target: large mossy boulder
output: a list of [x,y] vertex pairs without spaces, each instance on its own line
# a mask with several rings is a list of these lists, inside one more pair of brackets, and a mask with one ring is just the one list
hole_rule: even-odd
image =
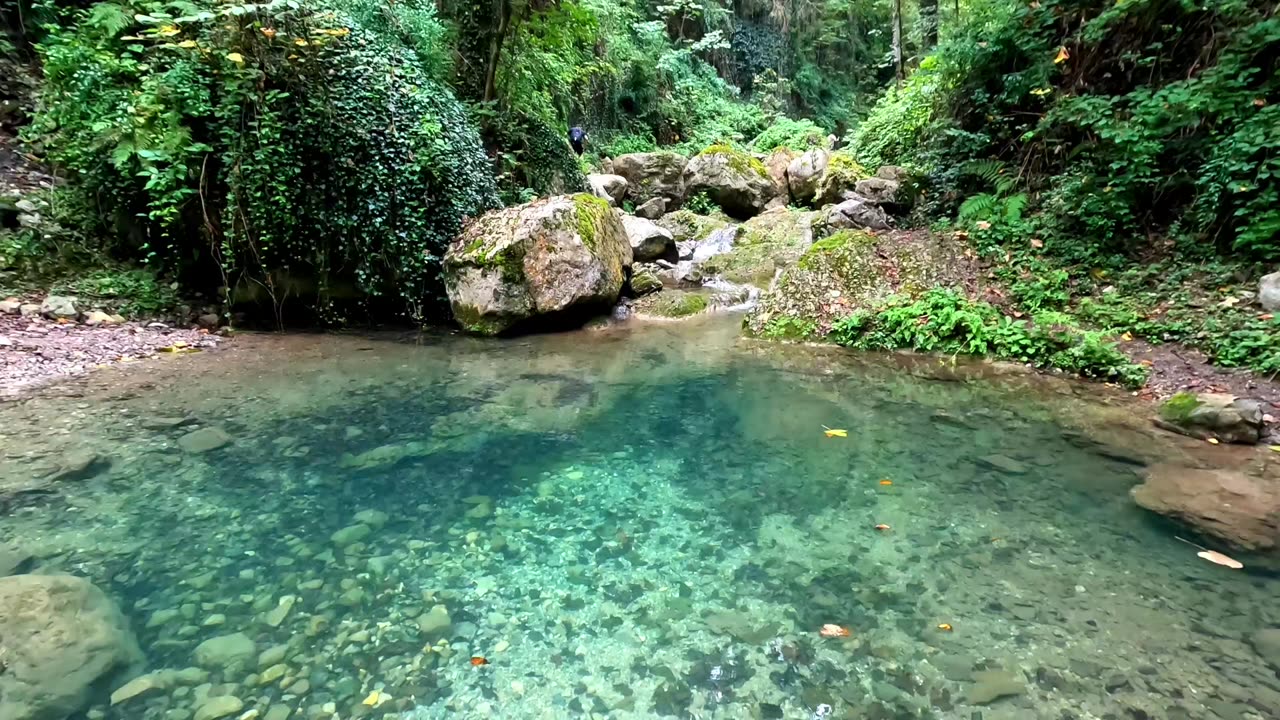
[[836,321],[857,312],[874,310],[894,295],[916,295],[936,286],[964,288],[973,284],[977,269],[973,259],[965,254],[967,248],[960,242],[946,236],[936,236],[924,231],[880,236],[860,231],[845,230],[814,242],[797,261],[787,266],[747,319],[747,328],[750,333],[769,335],[771,327],[798,321],[817,335],[825,335]]
[[830,159],[830,154],[826,149],[814,148],[805,152],[790,162],[786,173],[791,196],[797,203],[811,203],[817,192],[818,187]]
[[685,199],[684,177],[688,161],[684,156],[670,152],[652,152],[623,155],[613,159],[609,167],[611,173],[625,178],[628,184],[626,196],[637,206],[657,197],[665,198],[668,209],[678,207]]
[[761,161],[742,151],[727,145],[712,145],[690,160],[685,170],[684,182],[686,194],[690,197],[702,194],[731,217],[745,219],[753,217],[763,211],[766,205],[777,196],[777,190],[767,168]]
[[869,173],[851,155],[841,152],[836,152],[831,154],[825,169],[819,180],[812,200],[815,208],[844,201],[853,195],[859,182],[868,178]]
[[467,331],[487,335],[501,334],[539,318],[561,323],[613,305],[619,297],[633,256],[627,233],[617,213],[604,200],[584,193],[540,199],[527,204],[493,211],[472,222],[449,248],[444,261],[445,283],[454,317]]
[[65,720],[86,710],[95,689],[112,683],[141,667],[143,656],[123,614],[105,593],[87,580],[69,575],[16,575],[0,579],[0,718],[7,720]]
[[735,283],[744,283],[767,289],[779,271],[798,260],[813,242],[813,223],[817,213],[809,211],[799,211],[786,208],[778,208],[766,212],[740,225],[731,247],[701,263],[705,275],[716,275]]

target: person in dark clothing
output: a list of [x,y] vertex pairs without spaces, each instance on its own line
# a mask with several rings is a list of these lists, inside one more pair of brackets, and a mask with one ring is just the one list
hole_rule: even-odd
[[584,145],[587,138],[586,132],[579,126],[573,126],[569,132],[569,141],[575,153],[580,156],[584,153]]

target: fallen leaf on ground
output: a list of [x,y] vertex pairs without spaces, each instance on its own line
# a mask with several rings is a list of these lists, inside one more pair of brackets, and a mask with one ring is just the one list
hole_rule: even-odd
[[822,637],[835,638],[849,637],[851,634],[847,628],[834,624],[824,624],[819,632]]
[[1242,563],[1218,552],[1205,550],[1197,553],[1198,557],[1209,561],[1213,563],[1228,567],[1234,569],[1241,569],[1244,567]]
[[823,426],[825,436],[830,438],[833,437],[840,437],[842,438],[847,437],[848,433],[846,429],[835,429]]

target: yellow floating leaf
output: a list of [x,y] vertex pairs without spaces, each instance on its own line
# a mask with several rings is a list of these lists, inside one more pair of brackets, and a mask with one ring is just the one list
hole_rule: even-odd
[[843,438],[848,436],[847,430],[843,429],[834,429],[823,426],[825,436],[829,438],[834,437],[839,437]]
[[1234,569],[1241,569],[1244,567],[1242,563],[1218,552],[1205,550],[1197,553],[1197,556],[1210,562]]
[[370,693],[362,702],[363,705],[371,707],[377,707],[380,703],[382,695],[379,691],[375,690]]
[[244,64],[244,59],[241,54],[236,52],[226,54],[226,58],[231,61],[238,64]]
[[882,486],[889,486],[893,485],[893,481],[892,481],[888,479],[883,479],[878,482]]
[[1071,58],[1069,51],[1064,47],[1060,47],[1054,61],[1055,64],[1060,64]]

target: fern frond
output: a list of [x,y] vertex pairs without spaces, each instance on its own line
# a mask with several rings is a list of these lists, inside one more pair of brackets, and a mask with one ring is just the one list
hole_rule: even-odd
[[1025,193],[1018,193],[1007,198],[1004,202],[1004,206],[1003,213],[1005,221],[1009,223],[1016,223],[1022,219],[1023,213],[1029,203],[1029,196]]
[[989,218],[999,201],[997,196],[991,193],[982,193],[968,198],[961,205],[958,212],[958,220],[963,221]]
[[84,24],[88,27],[100,30],[107,36],[112,36],[116,35],[132,25],[134,21],[132,12],[123,6],[112,2],[103,2],[94,6],[85,19]]
[[1003,161],[997,160],[986,159],[982,160],[974,160],[966,163],[964,170],[967,174],[971,175],[994,185],[1000,181],[1006,170],[1006,165]]

